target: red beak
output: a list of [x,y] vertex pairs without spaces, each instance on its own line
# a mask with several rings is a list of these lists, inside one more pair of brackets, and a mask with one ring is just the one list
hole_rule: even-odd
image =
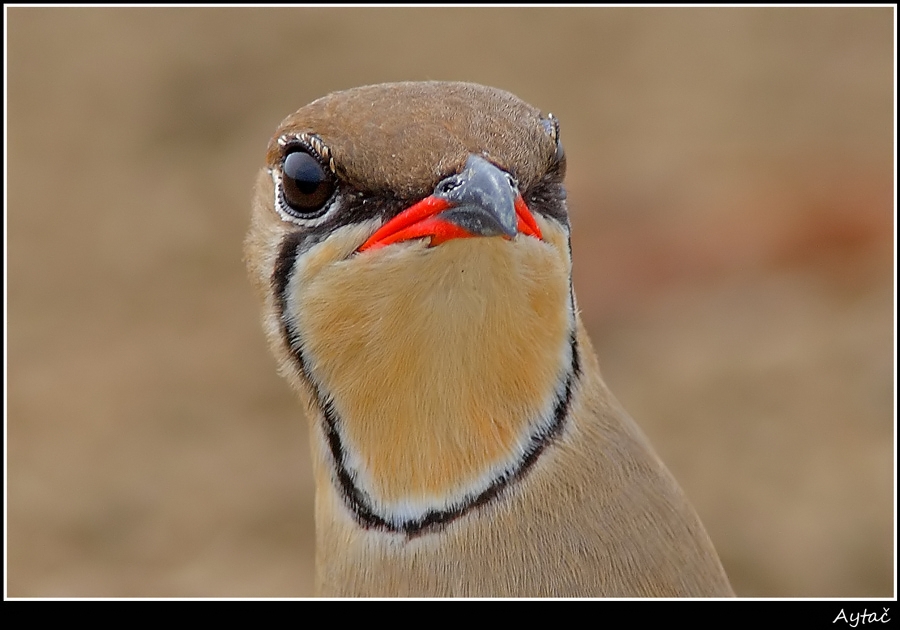
[[496,166],[477,156],[471,155],[461,173],[447,178],[438,184],[434,193],[403,211],[381,227],[359,248],[359,252],[382,247],[393,243],[426,237],[431,237],[430,245],[435,246],[452,239],[482,236],[500,236],[511,240],[518,232],[542,240],[542,234],[532,214],[509,176]]

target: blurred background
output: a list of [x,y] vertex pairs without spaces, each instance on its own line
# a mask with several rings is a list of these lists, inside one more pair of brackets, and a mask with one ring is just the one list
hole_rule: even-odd
[[894,291],[893,8],[583,8],[551,9],[401,8],[183,9],[7,8],[8,113],[7,586],[9,596],[309,596],[313,588],[313,490],[306,419],[268,352],[241,257],[253,181],[271,134],[284,116],[330,91],[394,80],[466,80],[504,88],[560,119],[567,156],[577,296],[609,386],[643,429],[698,509],[739,596],[754,597],[888,597],[894,593]]

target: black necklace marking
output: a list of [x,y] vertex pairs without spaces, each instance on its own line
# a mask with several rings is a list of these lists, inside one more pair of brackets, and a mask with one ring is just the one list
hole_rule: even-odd
[[[395,522],[387,520],[375,511],[371,497],[355,483],[354,475],[347,466],[345,452],[338,429],[341,421],[331,397],[323,394],[310,373],[303,355],[303,339],[287,312],[287,288],[298,257],[306,249],[302,233],[294,232],[287,235],[282,241],[271,278],[279,320],[289,351],[301,373],[313,392],[316,404],[323,418],[323,428],[332,457],[336,476],[344,500],[362,527],[403,534],[411,538],[440,529],[440,527],[489,502],[513,483],[523,478],[535,463],[548,445],[560,435],[565,426],[575,386],[581,374],[579,350],[574,324],[569,341],[571,358],[564,388],[554,407],[552,422],[531,436],[524,455],[518,466],[500,475],[483,491],[466,496],[455,505],[445,510],[431,510],[418,518]],[[570,305],[574,312],[574,299],[570,282]]]

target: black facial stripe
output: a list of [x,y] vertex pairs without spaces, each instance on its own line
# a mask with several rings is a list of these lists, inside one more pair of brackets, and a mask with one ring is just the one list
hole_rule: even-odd
[[[336,230],[345,226],[363,222],[376,217],[392,217],[408,207],[414,202],[402,200],[380,195],[369,195],[352,191],[346,188],[338,191],[335,203],[340,205],[339,211],[334,213],[325,221],[319,225],[299,227],[289,235],[299,253],[304,253],[317,244],[323,241]],[[288,240],[282,241],[282,248]]]
[[[395,196],[385,191],[362,192],[355,189],[345,182],[339,182],[334,203],[339,206],[338,211],[334,212],[321,224],[309,226],[298,226],[300,251],[304,252],[323,240],[336,230],[347,225],[359,223],[378,217],[386,222],[401,212],[427,196],[429,192],[411,198]],[[560,164],[553,164],[541,179],[521,193],[531,212],[554,220],[567,228],[569,226],[566,205],[566,191],[562,184],[563,172]]]
[[[410,538],[434,531],[498,496],[513,483],[525,476],[548,445],[557,438],[565,427],[572,400],[573,391],[581,376],[581,366],[574,320],[569,342],[571,358],[562,392],[554,407],[551,422],[531,436],[523,457],[516,467],[496,478],[490,486],[481,492],[464,497],[457,505],[445,510],[431,510],[418,519],[411,519],[398,523],[392,522],[379,515],[374,508],[372,498],[355,483],[355,475],[347,466],[339,429],[341,421],[331,398],[323,394],[310,373],[303,355],[302,336],[287,311],[287,292],[289,283],[305,240],[302,234],[295,232],[286,236],[281,244],[271,279],[276,301],[276,306],[284,337],[297,367],[314,394],[315,401],[323,420],[323,429],[332,457],[336,477],[342,497],[362,527],[403,534]],[[570,308],[574,310],[574,301],[570,293]]]
[[564,226],[568,227],[569,223],[566,202],[566,192],[561,182],[557,181],[550,173],[522,194],[523,198],[532,214],[539,214],[547,218],[552,219]]
[[304,240],[304,233],[298,230],[287,234],[281,242],[271,277],[271,282],[273,293],[276,297],[279,317],[283,319],[285,312],[285,294],[290,277],[296,262],[300,247]]

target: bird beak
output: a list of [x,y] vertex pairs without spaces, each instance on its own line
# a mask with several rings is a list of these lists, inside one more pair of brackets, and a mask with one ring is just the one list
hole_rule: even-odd
[[506,172],[479,156],[470,155],[462,172],[442,180],[431,195],[401,212],[376,231],[357,251],[375,249],[394,243],[425,237],[431,237],[431,245],[436,246],[450,239],[483,236],[500,236],[508,240],[520,233],[540,239],[542,235],[534,217],[525,203],[514,181]]

